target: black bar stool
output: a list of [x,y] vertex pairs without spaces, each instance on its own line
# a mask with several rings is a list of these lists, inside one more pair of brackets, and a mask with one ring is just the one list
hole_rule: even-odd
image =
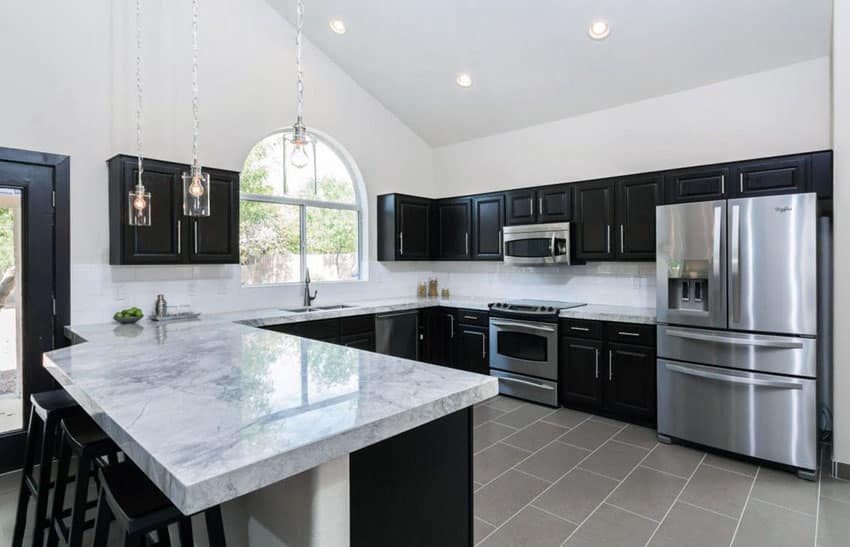
[[[71,416],[81,414],[82,410],[76,402],[62,389],[31,394],[31,410],[26,439],[24,466],[21,479],[12,543],[12,547],[21,547],[25,533],[30,496],[36,497],[34,522],[33,545],[43,545],[44,529],[49,523],[47,516],[47,506],[50,488],[54,485],[51,481],[52,464],[55,452],[57,431],[61,420]],[[39,452],[38,458],[39,470],[37,478],[32,475],[36,461],[36,452]]]
[[76,457],[78,464],[73,501],[70,510],[70,526],[65,525],[65,519],[69,514],[64,508],[67,480],[57,479],[54,494],[50,520],[51,524],[48,539],[48,547],[56,547],[59,537],[70,547],[81,547],[83,531],[94,526],[94,520],[85,521],[86,509],[96,507],[96,498],[89,501],[88,492],[92,471],[97,471],[105,459],[110,462],[117,462],[118,447],[88,415],[81,414],[63,419],[60,426],[60,437],[58,471],[57,477],[68,477],[72,458]]
[[[157,532],[157,543],[147,542],[149,546],[170,546],[168,526],[177,523],[181,547],[190,547],[194,544],[190,517],[182,514],[139,468],[127,460],[100,469],[100,489],[95,529],[94,547],[107,547],[110,524],[114,519],[124,535],[125,547],[140,547],[146,544],[148,533]],[[220,506],[215,506],[203,512],[205,518],[210,547],[225,547],[226,545]]]

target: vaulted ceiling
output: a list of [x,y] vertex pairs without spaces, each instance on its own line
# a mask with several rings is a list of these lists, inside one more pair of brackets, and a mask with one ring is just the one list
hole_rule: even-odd
[[[830,54],[831,0],[384,0],[306,0],[305,35],[429,144],[440,146],[683,90]],[[610,22],[610,37],[600,41],[590,39],[587,31],[591,22],[599,17]],[[289,22],[295,22],[295,0],[268,0]],[[331,19],[343,20],[348,32],[339,36],[328,27]],[[459,72],[470,73],[473,84],[461,89],[454,81]]]

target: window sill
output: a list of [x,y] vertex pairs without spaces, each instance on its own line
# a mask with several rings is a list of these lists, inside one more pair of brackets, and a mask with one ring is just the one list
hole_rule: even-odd
[[[272,283],[266,284],[247,284],[241,283],[239,288],[248,289],[257,289],[266,288],[303,286],[305,281],[297,281],[295,282]],[[313,286],[334,285],[351,284],[356,284],[368,282],[368,279],[355,279],[357,280],[315,281],[311,281],[310,285]]]

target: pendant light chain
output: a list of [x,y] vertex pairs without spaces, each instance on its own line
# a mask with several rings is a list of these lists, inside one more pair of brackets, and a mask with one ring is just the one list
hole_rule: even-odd
[[302,58],[302,34],[304,14],[304,9],[303,0],[297,0],[297,7],[296,43],[296,58],[297,80],[297,125],[301,125],[302,120],[304,87],[303,79]]
[[199,0],[193,0],[192,39],[193,54],[192,61],[192,73],[193,81],[192,85],[194,125],[193,126],[193,167],[199,167],[198,152],[199,128],[199,101],[198,96],[199,92],[198,77],[198,67],[199,63],[198,46],[198,30],[199,8]]
[[142,24],[141,20],[142,14],[142,0],[136,0],[136,91],[137,95],[136,100],[136,140],[138,156],[138,180],[137,185],[141,191],[143,188],[142,178],[143,172],[142,147],[142,64],[141,56],[142,46]]

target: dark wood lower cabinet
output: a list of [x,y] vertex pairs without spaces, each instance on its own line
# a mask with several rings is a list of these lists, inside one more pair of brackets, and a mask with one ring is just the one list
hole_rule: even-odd
[[566,338],[560,338],[559,357],[562,365],[559,372],[559,381],[561,402],[566,405],[576,404],[588,407],[602,407],[602,383],[600,379],[600,354],[602,350],[603,343],[598,341]]
[[607,368],[608,374],[605,386],[605,404],[609,411],[639,419],[654,419],[656,412],[656,372],[655,349],[646,347],[609,343],[607,350]]
[[357,334],[353,335],[341,336],[340,341],[341,345],[367,351],[375,352],[375,336],[373,331],[369,333]]
[[489,374],[489,336],[487,327],[476,326],[460,324],[458,331],[457,349],[455,366],[460,369],[481,374]]

